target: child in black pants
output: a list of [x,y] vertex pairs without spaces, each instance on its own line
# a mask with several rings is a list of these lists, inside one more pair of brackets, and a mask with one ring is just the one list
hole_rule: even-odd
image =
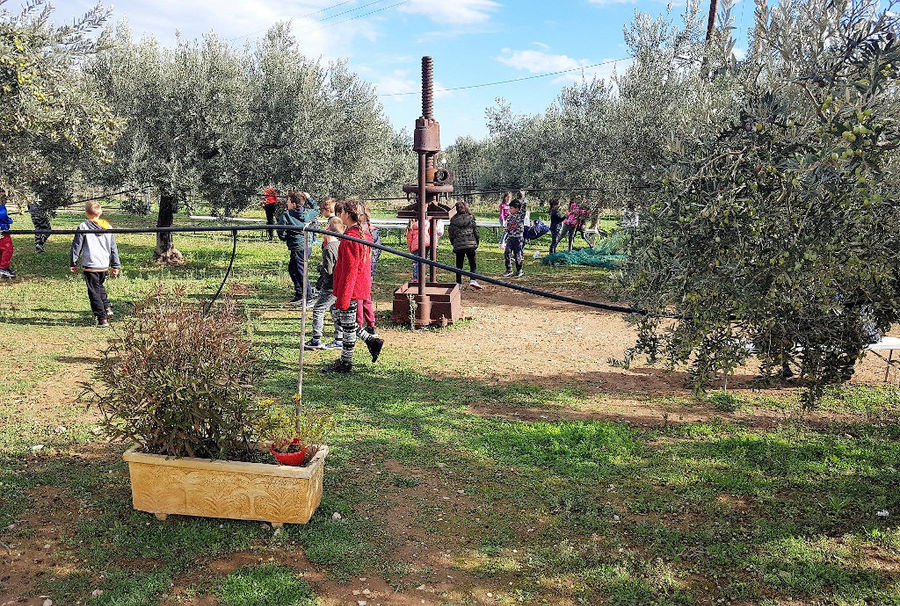
[[77,227],[78,232],[73,239],[70,257],[70,272],[77,273],[80,262],[87,287],[92,312],[96,316],[98,328],[105,328],[109,326],[108,320],[113,314],[104,285],[108,270],[111,276],[117,275],[120,267],[120,262],[114,235],[109,233],[97,233],[110,228],[109,222],[101,218],[102,208],[98,202],[92,201],[85,205],[86,220]]

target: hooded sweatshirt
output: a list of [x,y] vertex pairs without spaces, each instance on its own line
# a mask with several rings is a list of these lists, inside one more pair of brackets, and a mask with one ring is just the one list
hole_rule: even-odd
[[83,270],[88,271],[105,271],[111,267],[120,268],[120,261],[114,236],[110,233],[95,233],[110,228],[109,222],[101,218],[91,220],[87,220],[81,223],[77,228],[78,233],[74,236],[70,256],[70,267],[77,267],[80,259]]

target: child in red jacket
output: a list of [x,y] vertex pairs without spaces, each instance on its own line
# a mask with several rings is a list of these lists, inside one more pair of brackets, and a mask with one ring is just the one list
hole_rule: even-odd
[[[365,342],[374,362],[376,362],[383,347],[383,340],[372,335],[360,328],[357,322],[357,300],[367,298],[371,285],[371,248],[363,244],[347,240],[342,240],[338,252],[338,259],[333,273],[335,304],[335,316],[343,331],[343,344],[341,357],[323,370],[327,372],[335,372],[346,373],[352,371],[352,358],[357,336]],[[336,210],[338,216],[347,227],[343,235],[371,242],[373,238],[360,227],[360,220],[363,214],[362,203],[356,200],[346,200]]]

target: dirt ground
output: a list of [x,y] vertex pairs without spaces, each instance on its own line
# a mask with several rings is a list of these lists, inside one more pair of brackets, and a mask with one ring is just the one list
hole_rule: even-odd
[[[654,396],[690,397],[692,392],[684,387],[685,374],[637,364],[628,371],[611,365],[609,359],[621,358],[634,341],[635,332],[619,314],[586,309],[488,286],[482,292],[463,291],[464,314],[472,319],[447,330],[427,330],[414,332],[388,327],[379,328],[388,348],[403,348],[437,378],[443,375],[472,377],[501,386],[513,384],[537,385],[552,389],[571,388],[579,392],[579,404],[551,409],[512,407],[501,401],[471,403],[471,410],[479,415],[522,419],[586,418],[620,420],[643,426],[721,416],[764,427],[781,421],[777,413],[725,414],[702,404],[689,407],[647,401]],[[389,461],[388,470],[418,479],[419,483],[393,497],[390,519],[382,520],[393,536],[402,538],[394,559],[417,562],[434,570],[435,585],[407,587],[400,593],[382,579],[358,577],[345,584],[330,580],[296,552],[279,561],[288,561],[312,583],[323,604],[354,604],[363,599],[369,604],[444,604],[449,596],[473,596],[480,602],[508,581],[501,575],[488,581],[463,573],[454,565],[452,553],[463,547],[464,537],[433,537],[415,524],[417,502],[451,490],[451,479],[434,470],[412,469]],[[58,574],[75,565],[50,554],[51,546],[73,535],[76,515],[62,506],[59,491],[45,487],[29,492],[32,504],[18,524],[34,531],[14,545],[0,544],[0,576],[8,587],[0,597],[0,606],[43,604],[45,597],[33,595],[37,575],[53,566]],[[36,419],[50,426],[57,424],[58,404],[75,405],[79,382],[89,373],[96,347],[88,347],[68,360],[60,372],[40,383],[27,399],[43,404],[32,410]],[[242,552],[204,564],[203,569],[225,575],[243,565],[265,561],[278,555],[271,550]],[[859,364],[854,383],[881,384],[886,364],[871,354]],[[116,450],[100,445],[76,449],[85,462],[99,458],[111,460],[118,456]],[[748,367],[731,380],[729,389],[746,390],[754,369]],[[454,495],[453,508],[473,509],[464,496]],[[215,603],[206,597],[186,602],[197,606]],[[190,584],[190,577],[177,579],[174,591]],[[380,312],[389,308],[389,300],[378,300],[375,305]],[[900,374],[895,368],[888,381],[896,384]]]

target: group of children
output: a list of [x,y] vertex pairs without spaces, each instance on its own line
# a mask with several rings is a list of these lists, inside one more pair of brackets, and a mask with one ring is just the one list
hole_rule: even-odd
[[[378,360],[384,341],[377,336],[371,294],[372,281],[377,267],[378,256],[371,248],[360,243],[341,239],[334,235],[326,235],[322,244],[322,259],[320,263],[315,297],[306,273],[311,251],[303,245],[306,239],[302,230],[281,228],[276,230],[279,238],[285,242],[290,252],[289,271],[294,287],[295,296],[290,303],[307,303],[312,309],[312,336],[304,345],[306,350],[342,349],[340,358],[325,368],[326,372],[350,372],[352,368],[352,355],[358,338],[364,341],[374,362]],[[375,243],[380,243],[377,229],[371,226],[368,209],[358,200],[336,201],[330,198],[319,204],[317,209],[308,193],[293,191],[288,194],[287,208],[278,221],[277,226],[303,227],[314,223],[320,215],[326,221],[326,230],[335,234],[343,234]],[[327,344],[323,344],[325,312],[330,312],[334,326],[334,340]]]
[[[371,290],[381,250],[326,234],[322,243],[322,255],[315,292],[305,276],[312,250],[304,245],[306,238],[301,230],[289,229],[314,224],[319,216],[325,220],[327,231],[381,244],[378,229],[371,225],[369,211],[362,202],[355,200],[337,202],[330,198],[316,206],[307,192],[292,191],[288,194],[287,209],[278,220],[276,230],[279,238],[285,242],[290,253],[288,269],[294,288],[293,304],[305,302],[312,308],[312,336],[303,346],[309,350],[341,349],[341,357],[327,367],[326,371],[349,372],[352,368],[352,356],[357,338],[365,342],[374,363],[379,357],[383,344],[376,332]],[[69,269],[76,274],[80,265],[87,289],[92,312],[101,328],[107,327],[113,314],[105,288],[106,276],[118,274],[120,263],[114,235],[100,232],[109,228],[99,203],[92,201],[85,205],[86,220],[79,225],[71,247]],[[507,192],[500,205],[500,216],[503,227],[502,240],[506,270],[504,277],[522,277],[525,241],[550,231],[552,238],[550,252],[555,252],[559,242],[567,236],[570,251],[576,233],[584,234],[583,224],[589,212],[573,198],[565,217],[560,213],[560,200],[550,200],[550,225],[529,225],[526,194],[523,189],[516,200]],[[449,223],[448,233],[456,259],[456,268],[462,269],[467,259],[471,273],[477,272],[476,252],[481,240],[474,216],[465,202],[459,201]],[[6,211],[7,192],[0,188],[0,277],[15,277],[9,264],[14,250],[9,232],[12,221]],[[418,253],[418,222],[412,220],[407,233],[409,252]],[[330,312],[334,328],[334,339],[323,344],[325,312]],[[425,224],[427,246],[421,255],[427,258],[430,253],[429,225]],[[474,278],[468,283],[472,289],[481,290],[481,285]],[[414,279],[418,279],[418,264],[414,264]],[[443,235],[442,225],[438,222],[438,237]],[[457,284],[462,284],[462,274],[456,274]],[[39,252],[46,237],[41,238]]]

